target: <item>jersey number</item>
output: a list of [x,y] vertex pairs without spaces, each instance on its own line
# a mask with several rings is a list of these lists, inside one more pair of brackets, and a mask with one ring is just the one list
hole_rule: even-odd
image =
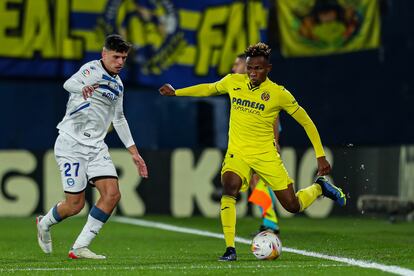
[[68,177],[72,176],[70,172],[73,165],[74,168],[75,166],[75,175],[73,176],[77,177],[78,176],[79,166],[79,162],[75,163],[72,163],[72,167],[70,163],[66,163],[64,164],[65,172],[65,176],[69,176]]

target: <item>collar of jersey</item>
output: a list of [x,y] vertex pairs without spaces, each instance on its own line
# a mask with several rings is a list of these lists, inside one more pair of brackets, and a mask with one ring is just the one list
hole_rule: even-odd
[[117,75],[117,74],[114,75],[109,72],[105,66],[102,60],[99,60],[101,64],[102,67],[109,76],[115,79]]
[[268,77],[266,77],[265,81],[260,84],[257,86],[253,86],[250,81],[249,77],[248,77],[246,73],[246,84],[249,89],[249,90],[253,91],[259,89],[261,87],[263,87],[267,85],[270,81]]

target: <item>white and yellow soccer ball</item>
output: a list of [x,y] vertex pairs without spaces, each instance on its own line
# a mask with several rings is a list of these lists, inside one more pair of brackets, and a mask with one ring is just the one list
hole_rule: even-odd
[[282,249],[282,244],[278,236],[271,232],[267,231],[263,231],[258,234],[253,238],[251,246],[251,250],[257,259],[266,260],[273,260],[277,258],[281,255]]

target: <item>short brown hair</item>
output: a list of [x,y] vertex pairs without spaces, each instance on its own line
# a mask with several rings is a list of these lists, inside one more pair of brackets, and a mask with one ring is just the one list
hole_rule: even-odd
[[271,51],[271,49],[267,44],[260,42],[253,45],[250,45],[245,51],[246,58],[247,57],[255,57],[262,56],[267,60],[269,60]]

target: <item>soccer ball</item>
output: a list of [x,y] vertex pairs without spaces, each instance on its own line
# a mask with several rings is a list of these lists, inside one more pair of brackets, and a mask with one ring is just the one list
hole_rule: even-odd
[[266,260],[273,260],[279,257],[282,251],[282,245],[280,240],[277,235],[271,232],[267,231],[263,231],[258,234],[253,238],[251,246],[251,250],[257,259]]

